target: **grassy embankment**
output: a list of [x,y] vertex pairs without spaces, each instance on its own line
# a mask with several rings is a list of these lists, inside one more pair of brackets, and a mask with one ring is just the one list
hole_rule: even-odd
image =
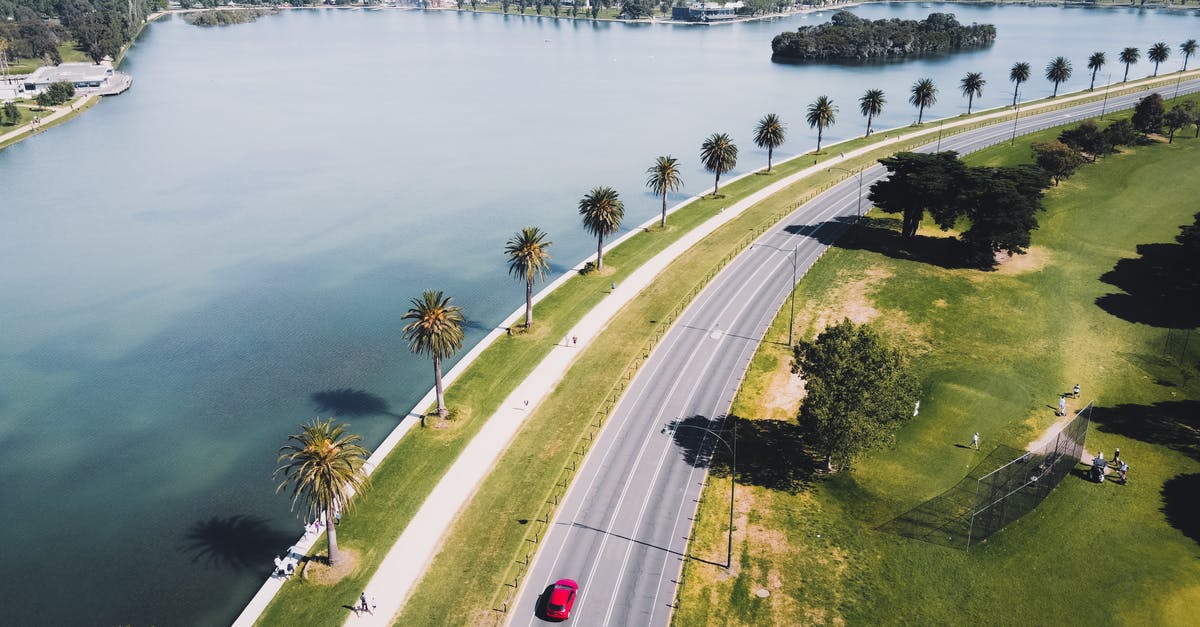
[[[1122,291],[1101,279],[1120,259],[1138,257],[1138,244],[1170,241],[1199,209],[1200,180],[1185,174],[1200,169],[1200,142],[1188,134],[1169,145],[1158,143],[1101,159],[1049,191],[1030,255],[1012,260],[997,273],[948,268],[920,259],[933,240],[906,246],[918,259],[902,259],[886,218],[876,217],[852,231],[811,270],[798,287],[796,327],[803,338],[845,315],[877,324],[889,338],[918,352],[914,366],[924,382],[920,416],[901,431],[896,448],[867,456],[851,471],[823,481],[806,472],[793,443],[762,441],[740,442],[733,568],[729,572],[692,560],[686,564],[675,625],[850,624],[1082,624],[1101,622],[1166,625],[1193,624],[1200,604],[1200,514],[1194,500],[1200,481],[1200,440],[1195,433],[1200,412],[1199,341],[1180,360],[1163,356],[1165,329],[1125,321],[1096,305],[1097,297]],[[1129,485],[1090,483],[1072,474],[1034,511],[968,552],[891,535],[876,528],[956,484],[997,443],[1023,448],[1055,421],[1051,405],[1076,382],[1083,385],[1083,397],[1072,408],[1096,398],[1098,410],[1086,443],[1090,451],[1119,449],[1131,465]],[[761,345],[733,408],[744,424],[739,433],[793,433],[797,403],[787,350],[768,340]],[[706,489],[690,553],[724,561],[728,514],[728,472],[717,472]],[[968,157],[975,164],[1000,165],[1029,161],[1029,143],[1057,135],[1055,129]],[[765,488],[755,465],[786,474],[794,483],[791,490]],[[786,344],[786,307],[766,337]],[[984,435],[981,453],[962,447],[976,430]],[[926,229],[922,238],[946,237],[939,230]]]
[[[755,208],[712,237],[720,246],[699,246],[689,252],[690,260],[676,262],[686,269],[643,294],[627,309],[655,313],[616,321],[581,356],[560,387],[573,393],[567,408],[551,398],[532,414],[527,426],[480,491],[504,502],[503,510],[474,502],[460,518],[428,575],[419,586],[404,616],[419,615],[421,622],[461,623],[465,615],[486,615],[530,528],[514,523],[495,529],[500,535],[486,542],[478,539],[474,530],[496,528],[491,511],[516,511],[508,520],[541,518],[544,498],[561,479],[559,471],[573,454],[573,449],[545,449],[538,443],[548,438],[574,443],[586,434],[597,409],[627,372],[624,368],[661,329],[663,318],[731,251],[740,250],[742,235],[762,225],[766,219],[831,182],[832,176],[823,174],[800,183]],[[340,605],[357,596],[418,507],[482,423],[549,350],[605,294],[609,281],[618,281],[678,237],[729,204],[781,177],[811,165],[811,155],[776,165],[774,176],[753,176],[722,186],[723,199],[699,201],[669,217],[667,231],[642,234],[606,253],[606,265],[613,274],[574,278],[537,306],[534,333],[501,340],[487,350],[447,392],[448,401],[458,414],[448,429],[428,429],[411,432],[373,475],[374,488],[339,528],[339,543],[358,555],[358,565],[346,578],[330,586],[299,580],[282,590],[260,619],[260,625],[293,624],[300,619],[334,623],[346,612]],[[440,594],[453,585],[464,596],[452,615],[446,615]],[[838,152],[884,142],[885,134],[837,145]],[[905,147],[889,141],[886,146],[859,160],[862,164]],[[528,472],[535,464],[550,474]],[[937,123],[928,122],[922,128],[932,131]],[[473,582],[465,592],[461,582]],[[840,166],[857,167],[853,160]]]

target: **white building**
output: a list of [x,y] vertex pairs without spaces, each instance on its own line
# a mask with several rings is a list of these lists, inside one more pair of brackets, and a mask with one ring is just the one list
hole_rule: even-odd
[[108,87],[114,73],[111,63],[106,61],[98,65],[89,63],[63,63],[57,66],[41,66],[23,80],[23,90],[26,96],[36,96],[54,82],[68,82],[73,84],[77,90],[98,90]]

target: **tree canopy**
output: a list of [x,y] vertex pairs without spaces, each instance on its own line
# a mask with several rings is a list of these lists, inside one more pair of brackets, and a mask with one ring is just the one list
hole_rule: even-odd
[[793,372],[802,374],[805,380],[806,396],[799,411],[798,420],[808,444],[824,457],[829,470],[848,465],[861,453],[891,443],[899,427],[912,417],[913,407],[919,396],[919,383],[907,368],[907,358],[901,351],[887,346],[876,331],[865,325],[858,325],[847,319],[821,332],[814,341],[802,341],[793,348]]
[[1139,100],[1135,108],[1131,121],[1134,129],[1143,133],[1159,133],[1162,129],[1164,109],[1163,99],[1158,93],[1154,93]]
[[996,35],[995,26],[988,24],[961,25],[952,13],[932,13],[922,21],[894,19],[866,20],[846,11],[838,11],[832,17],[830,23],[800,27],[796,32],[785,32],[775,37],[772,42],[773,59],[802,61],[811,60],[859,60],[913,56],[989,46],[994,42]]

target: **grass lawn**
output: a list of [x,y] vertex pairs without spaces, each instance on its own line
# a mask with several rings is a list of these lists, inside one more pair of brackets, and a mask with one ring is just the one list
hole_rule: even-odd
[[[661,329],[663,317],[703,281],[721,258],[747,244],[742,238],[845,174],[837,171],[809,177],[745,213],[681,258],[658,283],[639,296],[580,357],[556,393],[536,410],[481,491],[478,497],[458,519],[445,545],[402,615],[419,624],[461,624],[466,616],[488,616],[530,528],[515,521],[537,519],[573,448],[545,449],[541,444],[552,429],[558,441],[574,443],[586,433],[596,411],[625,374],[627,365]],[[586,312],[605,296],[610,282],[622,279],[684,233],[736,201],[782,177],[836,155],[866,145],[885,143],[886,133],[841,144],[818,157],[807,155],[775,166],[773,174],[750,176],[721,186],[722,198],[701,200],[670,216],[665,231],[654,229],[605,252],[606,272],[599,276],[575,277],[536,306],[534,332],[494,343],[447,391],[447,402],[457,414],[443,429],[420,429],[409,433],[373,475],[373,489],[339,527],[339,544],[358,555],[358,565],[340,582],[328,586],[297,578],[277,595],[260,619],[259,624],[333,623],[345,618],[343,605],[356,597],[437,481],[500,403]],[[839,167],[855,168],[880,156],[929,140],[900,145],[892,141],[864,158],[839,163]],[[452,614],[447,614],[442,600],[450,586],[461,592],[463,580],[473,582]],[[507,524],[497,525],[495,512],[505,511]],[[562,398],[562,389],[570,389],[570,399]]]
[[[63,62],[90,62],[90,59],[85,52],[76,47],[76,43],[72,40],[68,40],[58,44],[58,52]],[[18,58],[10,61],[9,73],[14,75],[31,73],[43,64],[41,58]]]
[[[993,272],[946,268],[920,259],[942,232],[926,228],[923,242],[904,244],[908,254],[897,254],[894,220],[876,213],[821,259],[798,286],[796,328],[801,337],[811,337],[826,324],[846,316],[878,325],[888,339],[912,348],[923,385],[920,416],[901,430],[896,447],[870,454],[849,471],[824,480],[811,473],[793,434],[798,397],[787,351],[764,341],[732,411],[746,425],[739,430],[739,461],[733,567],[729,572],[694,560],[687,562],[675,617],[677,625],[856,624],[1083,624],[1105,622],[1164,625],[1194,624],[1200,608],[1200,440],[1196,430],[1200,413],[1200,337],[1173,355],[1164,355],[1168,330],[1127,320],[1152,318],[1155,313],[1135,308],[1119,317],[1098,306],[1096,299],[1122,290],[1101,280],[1122,258],[1137,258],[1139,244],[1170,242],[1199,209],[1200,180],[1182,174],[1200,169],[1200,141],[1189,137],[1160,143],[1104,158],[1049,191],[1031,251]],[[1052,404],[1075,383],[1082,384],[1083,396],[1071,408],[1095,398],[1097,409],[1087,442],[1088,451],[1120,449],[1131,467],[1129,485],[1095,484],[1071,474],[1036,510],[967,552],[878,531],[888,521],[950,488],[998,444],[1022,449],[1055,421]],[[728,514],[728,472],[719,467],[704,494],[691,554],[724,562]],[[1057,135],[1056,130],[970,156],[971,163],[997,165],[1028,161],[1028,144]],[[786,307],[766,338],[786,342]],[[982,434],[982,451],[965,448],[975,430]],[[791,481],[768,489],[763,478],[782,475]],[[774,434],[765,441],[741,433]]]

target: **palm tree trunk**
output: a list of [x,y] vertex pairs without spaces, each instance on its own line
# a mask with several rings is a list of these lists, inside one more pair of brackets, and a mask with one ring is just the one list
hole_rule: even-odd
[[770,173],[772,169],[773,146],[768,146],[768,173]]
[[525,323],[526,329],[531,328],[533,322],[532,307],[532,288],[533,284],[532,279],[527,281],[526,288],[526,308]]
[[1127,62],[1126,65],[1124,76],[1122,82],[1126,82],[1127,80],[1129,68],[1129,64]]
[[661,216],[660,227],[665,228],[665,224],[667,204],[667,192],[664,190],[662,198],[662,211]]
[[1089,91],[1093,91],[1094,89],[1094,85],[1096,74],[1097,73],[1099,68],[1095,68],[1093,72],[1091,79],[1091,83],[1089,87]]
[[719,180],[720,174],[718,171],[715,175],[714,190],[713,194],[715,198],[718,195],[719,189]]
[[869,137],[871,133],[871,127],[872,123],[873,115],[869,115],[868,117],[868,121],[866,133],[865,137]]
[[335,527],[334,523],[333,504],[329,504],[326,509],[325,523],[329,548],[329,563],[332,567],[339,559]]
[[598,236],[597,253],[597,258],[596,269],[598,270],[602,269],[602,262],[603,240],[603,236]]
[[1014,90],[1013,101],[1012,106],[1015,107],[1017,103],[1018,94],[1019,90],[1019,82],[1017,82],[1015,88],[1014,86]]
[[919,115],[917,125],[921,124],[923,117],[923,111],[924,107],[923,105],[919,107]]
[[823,137],[823,127],[818,125],[818,136],[817,153],[821,152],[820,151],[821,145]]
[[972,109],[973,103],[973,93],[969,96],[968,115],[970,115]]
[[1157,71],[1159,67],[1159,63],[1157,61],[1155,64],[1155,68],[1152,76],[1156,77],[1157,75]]
[[1056,81],[1055,83],[1053,93],[1051,98],[1056,97],[1059,84],[1060,83]]
[[437,404],[437,410],[440,418],[445,418],[446,414],[446,409],[444,399],[440,357],[433,356],[435,379],[435,385]]

